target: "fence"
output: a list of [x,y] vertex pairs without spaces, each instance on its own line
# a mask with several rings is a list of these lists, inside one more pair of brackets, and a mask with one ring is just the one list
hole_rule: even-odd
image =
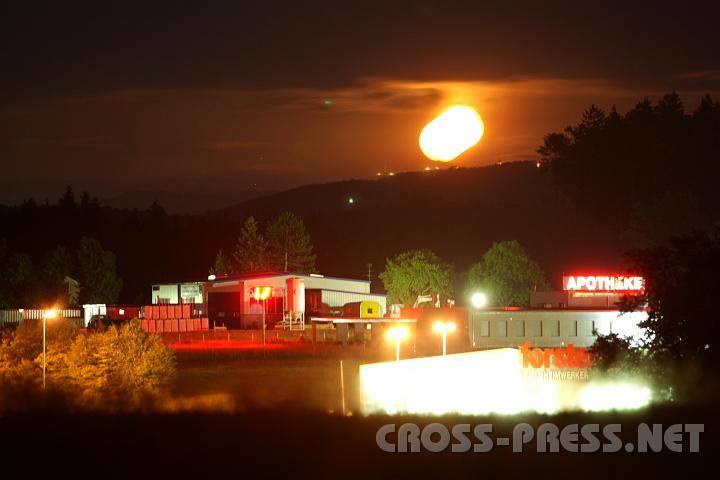
[[[165,342],[220,342],[261,342],[262,338],[262,330],[210,330],[208,331],[180,332],[163,332],[161,335]],[[270,343],[281,342],[297,342],[300,338],[304,336],[305,332],[292,331],[277,329],[277,330],[266,330],[266,342]]]
[[[8,325],[20,325],[26,320],[41,320],[47,311],[44,309],[13,309],[11,310],[0,310],[0,327]],[[55,311],[56,316],[60,318],[75,319],[79,320],[82,319],[82,309],[61,309]]]

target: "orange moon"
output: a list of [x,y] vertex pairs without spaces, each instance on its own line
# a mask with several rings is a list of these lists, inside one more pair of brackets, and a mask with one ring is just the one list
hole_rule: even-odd
[[484,124],[479,114],[471,107],[461,105],[452,107],[440,114],[426,125],[422,130],[419,137],[419,146],[424,155],[431,160],[446,162],[452,161],[464,152],[478,143],[484,134]]

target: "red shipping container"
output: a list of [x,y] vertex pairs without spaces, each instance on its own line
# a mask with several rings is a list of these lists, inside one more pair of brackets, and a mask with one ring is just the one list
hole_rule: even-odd
[[191,317],[191,313],[190,305],[188,304],[183,304],[182,307],[182,318],[186,318],[186,319]]
[[145,306],[144,309],[144,318],[147,319],[153,319],[152,312],[152,307],[150,306]]
[[147,320],[148,324],[148,330],[146,330],[150,333],[154,333],[156,330],[156,320]]
[[125,316],[126,319],[139,318],[140,314],[140,307],[138,306],[125,306],[124,309],[123,307]]
[[142,320],[141,321],[141,327],[146,333],[148,330],[148,321],[144,319]]
[[168,318],[167,313],[167,305],[160,305],[159,308],[159,318],[164,320]]
[[182,313],[182,306],[180,305],[174,305],[174,313],[173,318],[177,318],[178,319],[183,318]]
[[154,319],[160,319],[159,310],[159,306],[157,305],[153,305],[152,310],[153,310],[153,314],[152,314]]
[[169,332],[170,331],[174,333],[178,332],[178,320],[168,320],[167,323],[169,323],[170,328]]
[[163,331],[163,321],[161,320],[154,320],[155,332],[158,333],[162,333]]
[[195,319],[192,319],[193,325],[193,329],[194,331],[198,331],[201,330],[201,319],[197,318],[193,318]]
[[184,319],[179,319],[177,320],[178,324],[178,331],[181,332],[185,332],[187,331],[186,326],[186,320]]
[[208,318],[202,318],[201,321],[201,326],[202,330],[209,330],[209,323]]

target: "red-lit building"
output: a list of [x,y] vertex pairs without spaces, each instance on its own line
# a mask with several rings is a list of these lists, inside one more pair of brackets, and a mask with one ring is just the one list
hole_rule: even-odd
[[[192,300],[209,318],[210,328],[223,327],[232,329],[243,328],[260,328],[264,310],[267,327],[282,321],[301,325],[312,316],[342,315],[344,306],[356,302],[375,301],[379,307],[378,316],[384,315],[386,310],[386,295],[370,293],[370,283],[366,280],[332,277],[316,274],[278,273],[271,272],[224,276],[210,276],[207,281],[184,282],[153,285],[153,303],[175,303],[182,299]],[[269,287],[267,299],[261,299],[256,293],[258,288]]]

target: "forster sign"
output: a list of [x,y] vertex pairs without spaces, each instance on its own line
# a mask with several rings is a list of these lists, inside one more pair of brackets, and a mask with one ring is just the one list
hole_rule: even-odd
[[644,279],[640,276],[616,276],[594,275],[572,275],[563,277],[563,290],[567,291],[588,292],[602,292],[611,293],[615,292],[627,294],[639,293],[644,290]]
[[593,365],[593,360],[592,355],[583,348],[575,348],[571,342],[565,348],[530,348],[530,341],[526,341],[519,349],[522,355],[523,368],[531,367],[536,369],[545,368],[586,368]]

